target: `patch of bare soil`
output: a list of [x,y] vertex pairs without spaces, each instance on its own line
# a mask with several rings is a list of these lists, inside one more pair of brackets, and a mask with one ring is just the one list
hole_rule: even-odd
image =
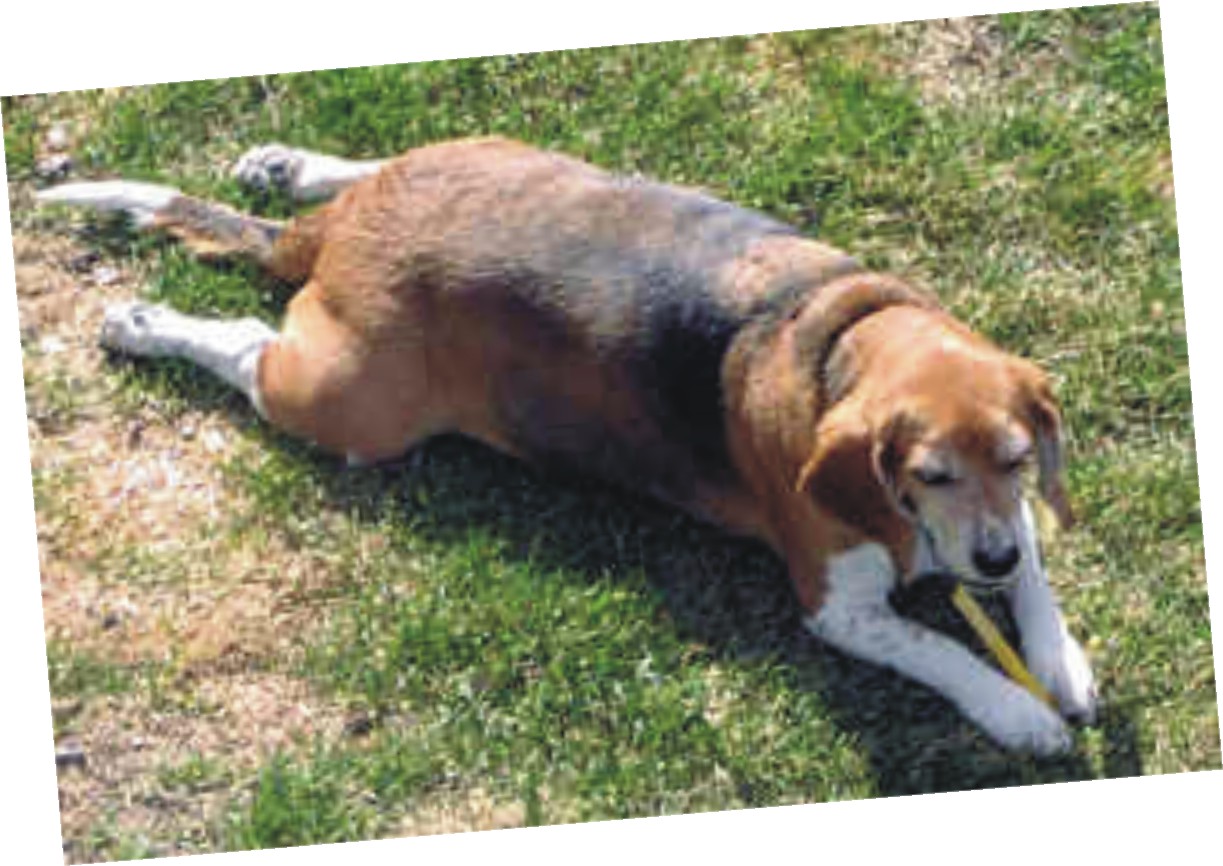
[[[114,839],[144,839],[160,854],[178,853],[201,844],[243,774],[250,775],[271,749],[289,747],[300,738],[339,736],[344,712],[314,697],[304,683],[279,673],[300,651],[302,636],[324,619],[302,599],[334,575],[328,565],[309,553],[287,550],[273,538],[234,536],[231,515],[243,507],[239,492],[226,482],[219,465],[249,447],[233,418],[187,410],[169,419],[121,394],[95,339],[107,303],[139,294],[139,278],[68,237],[15,225],[14,243],[46,636],[61,653],[136,672],[133,686],[121,695],[54,694],[62,827],[68,862],[114,855]],[[161,778],[166,770],[196,755],[218,762],[227,773],[216,786],[176,788]]]

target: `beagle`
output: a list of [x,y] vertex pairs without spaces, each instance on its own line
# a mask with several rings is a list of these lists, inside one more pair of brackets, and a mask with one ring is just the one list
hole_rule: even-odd
[[[453,430],[534,463],[573,469],[650,493],[730,531],[762,540],[785,559],[808,630],[844,653],[889,667],[938,691],[1003,747],[1049,755],[1072,745],[1065,718],[1093,719],[1097,696],[1086,655],[1067,629],[1043,569],[1032,511],[1024,497],[1024,468],[1034,465],[1041,495],[1064,524],[1072,519],[1063,486],[1059,411],[1040,369],[990,344],[944,311],[933,297],[763,215],[695,191],[607,172],[573,158],[500,138],[427,145],[386,161],[348,161],[271,144],[248,152],[233,169],[238,180],[256,187],[278,184],[300,200],[332,200],[288,223],[255,218],[162,186],[116,181],[66,184],[40,193],[41,200],[126,212],[139,226],[173,234],[201,255],[247,255],[282,279],[302,283],[278,333],[257,320],[210,320],[139,302],[109,308],[100,339],[106,347],[135,355],[187,357],[242,391],[267,421],[359,463],[391,458],[434,434]],[[897,614],[887,602],[890,590],[934,570],[950,571],[971,587],[1004,591],[1012,604],[1028,666],[1057,701],[1056,712],[951,639]]]

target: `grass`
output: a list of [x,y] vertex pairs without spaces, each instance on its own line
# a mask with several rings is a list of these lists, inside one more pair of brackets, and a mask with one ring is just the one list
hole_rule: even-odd
[[[578,154],[606,166],[692,184],[775,215],[938,291],[958,314],[1009,348],[1039,361],[1055,375],[1070,434],[1069,482],[1082,524],[1050,550],[1051,568],[1075,632],[1087,639],[1103,692],[1102,719],[1068,757],[1043,762],[1001,754],[927,690],[824,649],[803,635],[779,562],[757,547],[732,541],[661,506],[572,479],[547,478],[462,440],[439,440],[399,464],[354,472],[261,426],[223,389],[183,365],[123,365],[114,374],[132,401],[195,407],[236,417],[246,445],[225,464],[225,483],[241,496],[225,531],[311,557],[342,578],[293,597],[328,611],[295,652],[260,663],[309,683],[328,702],[360,711],[366,732],[276,754],[246,776],[214,753],[162,775],[161,784],[181,791],[220,778],[234,787],[231,802],[206,832],[212,848],[266,847],[505,823],[537,824],[1218,768],[1220,756],[1157,10],[1144,5],[1008,15],[969,24],[989,48],[959,92],[941,88],[957,65],[904,47],[939,34],[935,23],[342,70],[5,100],[5,147],[13,185],[31,184],[46,124],[64,116],[79,123],[78,174],[159,180],[268,214],[291,208],[238,190],[224,169],[245,148],[271,139],[363,158],[458,135],[500,133]],[[174,248],[93,226],[107,257],[147,275],[147,293],[188,311],[277,317],[287,290],[241,268],[203,267]],[[74,423],[72,395],[54,380],[32,381],[30,403],[62,425]],[[56,697],[85,691],[89,667],[66,651],[52,682]],[[15,206],[15,231],[64,232],[58,219]],[[121,834],[97,850],[115,857],[135,844]],[[54,514],[56,486],[46,483],[37,510]]]
[[99,694],[121,694],[132,690],[134,673],[129,669],[104,662],[56,643],[49,643],[48,648],[48,669],[52,692],[57,696],[66,695],[77,697],[88,697]]

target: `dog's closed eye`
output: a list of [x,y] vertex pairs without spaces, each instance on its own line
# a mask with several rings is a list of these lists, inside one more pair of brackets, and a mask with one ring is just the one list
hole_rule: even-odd
[[959,480],[948,470],[943,468],[919,467],[913,470],[912,475],[922,484],[929,487],[942,487],[954,485]]

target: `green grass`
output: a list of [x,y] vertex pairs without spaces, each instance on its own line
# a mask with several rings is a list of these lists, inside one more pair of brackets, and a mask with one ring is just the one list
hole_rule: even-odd
[[232,774],[224,762],[218,757],[195,753],[185,760],[162,767],[158,774],[159,784],[168,789],[195,793],[227,786],[233,783]]
[[135,687],[137,673],[128,668],[104,662],[85,653],[78,652],[58,642],[48,644],[48,668],[51,690],[54,695],[70,695],[76,697],[86,697],[92,695],[115,695],[127,693]]
[[[266,213],[288,208],[236,189],[223,169],[244,148],[271,139],[363,158],[458,135],[498,133],[573,152],[607,166],[697,185],[770,213],[939,291],[957,313],[1011,349],[1041,361],[1056,378],[1070,432],[1070,487],[1083,519],[1051,552],[1052,569],[1076,632],[1089,640],[1103,694],[1102,720],[1069,757],[1042,762],[1001,754],[927,690],[819,647],[803,634],[779,563],[759,547],[732,541],[659,506],[570,479],[545,478],[467,442],[440,440],[399,465],[355,472],[259,426],[264,457],[227,468],[253,503],[236,530],[270,533],[352,569],[350,579],[333,591],[334,625],[296,671],[337,700],[365,707],[377,722],[370,737],[271,760],[247,799],[238,798],[217,837],[220,847],[256,847],[358,838],[390,832],[424,803],[481,788],[522,807],[529,823],[660,814],[1217,768],[1220,762],[1174,206],[1156,181],[1169,149],[1157,10],[1151,5],[1003,15],[997,30],[1003,60],[1016,71],[965,103],[923,99],[917,82],[897,72],[892,37],[870,28],[779,35],[768,41],[727,39],[169,85],[80,97],[95,122],[81,147],[82,173],[162,180]],[[110,233],[111,254],[151,268],[150,294],[190,311],[275,317],[286,291],[244,270],[203,267],[175,249]],[[187,367],[141,365],[126,372],[137,393],[242,409]],[[58,111],[55,99],[5,101],[6,151],[14,177],[29,178],[38,126]],[[360,557],[358,544],[376,537],[379,557]]]

